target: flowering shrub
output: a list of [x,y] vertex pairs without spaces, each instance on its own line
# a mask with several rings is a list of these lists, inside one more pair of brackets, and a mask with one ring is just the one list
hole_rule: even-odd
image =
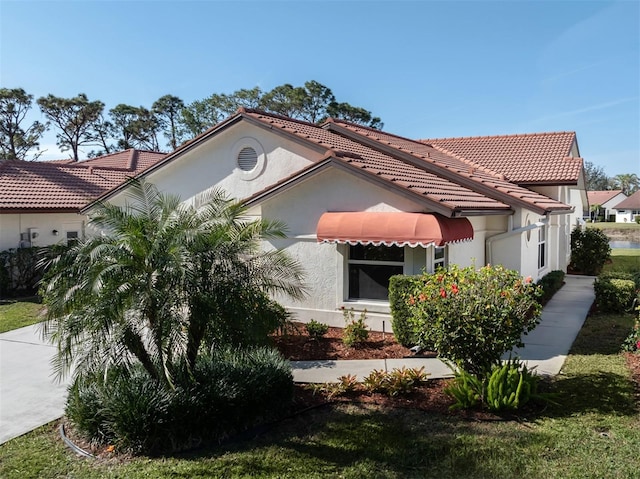
[[476,270],[472,267],[462,268],[453,265],[447,270],[440,270],[432,274],[424,274],[422,286],[407,299],[413,314],[411,320],[416,335],[423,345],[433,345],[440,356],[456,363],[464,370],[479,375],[486,373],[500,361],[501,356],[515,346],[522,346],[521,337],[535,328],[540,319],[541,307],[537,299],[541,293],[540,288],[534,284],[530,278],[523,279],[517,271],[509,270],[501,266],[486,266]]

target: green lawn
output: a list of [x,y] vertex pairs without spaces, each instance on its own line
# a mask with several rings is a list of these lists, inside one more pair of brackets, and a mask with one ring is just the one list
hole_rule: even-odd
[[77,458],[62,445],[54,423],[0,446],[0,477],[11,478],[257,478],[553,478],[640,478],[638,447],[640,443],[640,419],[628,371],[618,350],[633,321],[633,316],[596,315],[588,319],[568,358],[562,373],[548,387],[559,394],[557,403],[539,413],[510,421],[478,422],[419,411],[399,409],[383,410],[353,405],[319,409],[285,421],[259,437],[187,455],[152,459],[138,458],[122,461],[95,461]]
[[0,303],[0,333],[30,325],[42,321],[41,314],[44,308],[35,297],[27,300],[23,300],[10,301]]
[[611,263],[604,266],[603,271],[625,271],[627,272],[640,271],[640,249],[622,248],[618,249],[612,249],[611,258]]
[[586,223],[586,226],[589,227],[599,228],[603,230],[636,230],[640,233],[640,224],[634,223],[626,223],[604,222],[599,222],[595,223]]
[[[354,405],[321,408],[284,421],[260,436],[221,447],[173,457],[94,461],[77,458],[62,445],[55,422],[0,446],[0,477],[8,479],[47,478],[442,478],[609,478],[640,479],[640,417],[632,383],[619,347],[633,324],[634,315],[598,315],[587,318],[561,373],[546,388],[558,394],[557,403],[536,414],[526,415],[511,421],[478,422],[420,411],[399,409],[384,410]],[[618,268],[624,256],[615,255],[610,267]]]

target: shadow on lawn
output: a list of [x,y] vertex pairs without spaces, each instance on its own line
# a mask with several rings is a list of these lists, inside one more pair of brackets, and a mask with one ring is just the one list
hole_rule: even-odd
[[[340,405],[315,410],[302,416],[285,421],[270,433],[245,443],[240,443],[193,456],[194,460],[207,456],[213,458],[224,469],[226,463],[240,471],[268,477],[336,477],[336,472],[341,471],[350,477],[439,477],[505,477],[504,461],[486,460],[495,455],[495,448],[509,444],[513,451],[523,447],[532,439],[513,429],[486,427],[481,423],[466,421],[459,418],[415,410],[393,409],[382,412],[360,405]],[[509,477],[524,477],[526,470],[525,463],[509,462]]]
[[552,388],[544,387],[545,391],[551,391],[555,396],[547,408],[536,416],[540,417],[567,417],[582,414],[593,413],[606,415],[631,416],[638,413],[637,406],[634,401],[634,392],[633,385],[628,377],[610,372],[590,373],[555,379]]

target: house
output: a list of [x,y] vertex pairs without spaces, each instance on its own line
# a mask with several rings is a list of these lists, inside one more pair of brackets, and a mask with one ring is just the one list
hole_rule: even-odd
[[87,217],[80,213],[81,208],[133,176],[139,174],[165,156],[161,153],[131,149],[88,160],[77,162],[70,160],[43,162],[34,162],[11,160],[0,163],[0,251],[14,248],[30,246],[46,246],[75,239],[83,236]]
[[605,221],[608,221],[610,216],[615,214],[614,208],[621,202],[628,197],[620,190],[605,190],[603,191],[587,191],[588,203],[590,208],[597,207],[598,211],[591,212],[590,218],[596,221],[599,216],[603,215]]
[[[284,248],[304,265],[309,296],[300,302],[281,300],[301,320],[315,319],[330,324],[343,324],[341,308],[367,309],[373,325],[389,318],[388,277],[400,273],[412,274],[453,263],[463,266],[499,263],[536,279],[555,269],[566,270],[570,253],[570,234],[587,203],[582,162],[574,132],[480,138],[417,141],[335,119],[320,126],[256,110],[240,109],[237,113],[171,153],[139,175],[163,191],[175,193],[187,201],[211,187],[219,187],[245,202],[251,215],[282,220],[289,226],[288,237],[265,244],[265,248]],[[123,184],[98,199],[122,206],[127,200],[127,185]],[[91,204],[82,211],[91,212]]]
[[616,205],[613,209],[616,211],[616,223],[628,223],[635,222],[637,216],[640,216],[640,189],[630,196]]

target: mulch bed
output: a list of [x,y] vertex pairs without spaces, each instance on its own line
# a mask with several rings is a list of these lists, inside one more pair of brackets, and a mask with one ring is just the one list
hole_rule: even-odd
[[368,340],[357,347],[347,347],[342,340],[344,328],[330,327],[326,335],[315,340],[309,336],[303,323],[293,323],[293,332],[272,336],[274,344],[288,360],[347,360],[370,359],[386,359],[410,357],[414,354],[408,349],[397,343],[393,334],[370,331]]

